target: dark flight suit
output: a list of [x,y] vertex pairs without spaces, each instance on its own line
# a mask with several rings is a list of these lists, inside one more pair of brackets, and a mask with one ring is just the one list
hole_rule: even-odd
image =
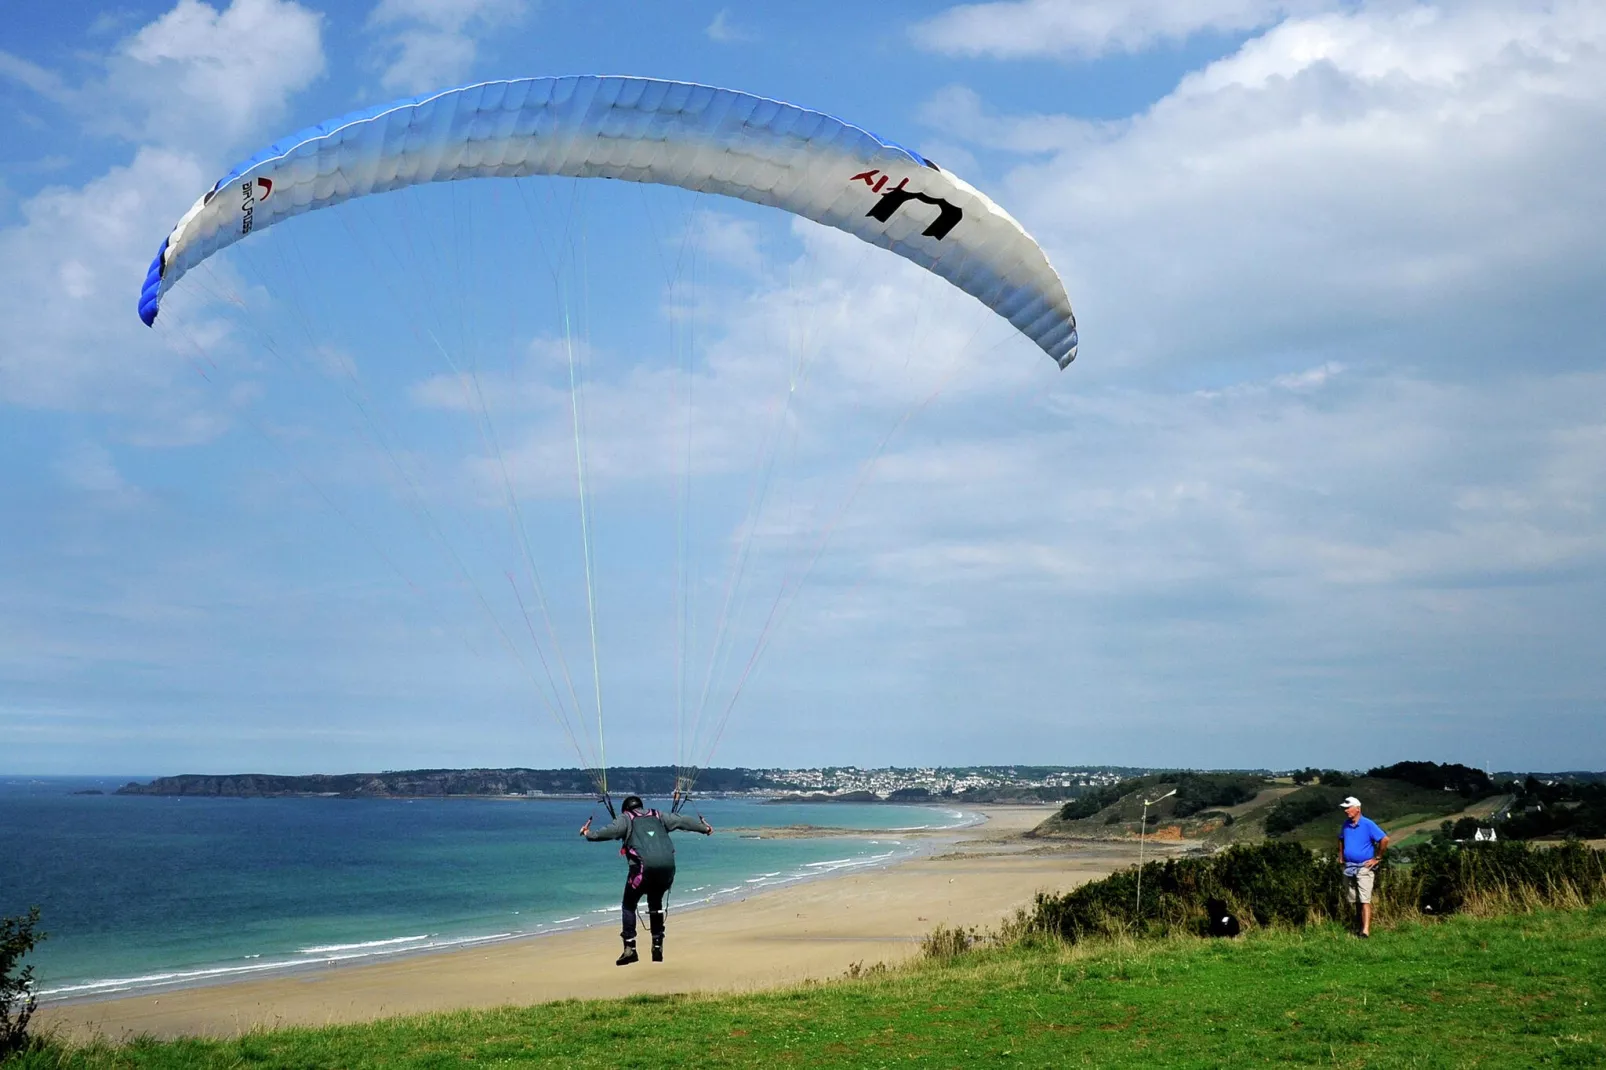
[[675,856],[669,833],[673,831],[688,831],[709,834],[712,830],[704,821],[681,815],[650,810],[626,811],[602,829],[585,832],[590,841],[622,840],[621,854],[627,858],[629,866],[622,902],[622,936],[627,944],[633,944],[637,934],[637,908],[642,897],[648,900],[650,930],[655,945],[661,945],[665,929],[664,897],[671,888],[675,874]]

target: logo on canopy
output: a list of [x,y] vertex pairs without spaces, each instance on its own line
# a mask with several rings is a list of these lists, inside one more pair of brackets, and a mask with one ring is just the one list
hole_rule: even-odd
[[242,198],[241,206],[242,216],[240,234],[244,236],[251,233],[254,223],[254,209],[257,204],[266,200],[271,194],[274,185],[271,180],[259,177],[255,181],[255,186],[249,181],[241,183],[240,187]]
[[905,204],[913,200],[937,207],[939,211],[936,219],[922,231],[923,235],[941,241],[963,217],[963,210],[945,199],[907,188],[908,177],[901,178],[897,185],[883,191],[891,176],[872,169],[852,176],[849,181],[862,181],[882,198],[865,215],[881,222],[889,222],[894,214]]

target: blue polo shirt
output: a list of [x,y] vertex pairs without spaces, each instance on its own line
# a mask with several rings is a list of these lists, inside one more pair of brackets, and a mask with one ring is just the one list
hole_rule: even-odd
[[1343,859],[1346,864],[1359,864],[1372,859],[1375,855],[1375,847],[1388,835],[1381,827],[1363,814],[1353,824],[1346,818],[1341,825],[1340,834],[1343,845]]

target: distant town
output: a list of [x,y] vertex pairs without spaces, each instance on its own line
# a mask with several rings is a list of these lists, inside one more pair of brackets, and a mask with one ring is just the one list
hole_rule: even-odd
[[1112,785],[1150,770],[1121,767],[1069,767],[1005,766],[885,768],[864,769],[855,766],[757,770],[764,791],[838,795],[872,793],[884,799],[918,796],[949,797],[1001,792],[1029,792],[1045,801],[1057,801],[1079,795],[1085,789]]
[[[1064,801],[1151,770],[1109,766],[1010,766],[860,768],[856,766],[770,769],[712,768],[695,771],[691,786],[698,795],[789,797],[854,801],[909,801],[950,797],[967,801]],[[335,774],[285,775],[255,773],[179,775],[124,785],[118,794],[246,796],[294,795],[419,797],[424,796],[587,796],[599,793],[595,771],[579,769],[519,769],[417,770]],[[686,782],[686,771],[665,767],[613,767],[606,771],[609,792],[667,795]]]

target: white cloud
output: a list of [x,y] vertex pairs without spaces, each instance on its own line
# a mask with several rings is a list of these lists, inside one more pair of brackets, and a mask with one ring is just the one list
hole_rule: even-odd
[[1319,6],[1295,0],[1043,0],[1005,0],[994,2],[959,5],[916,25],[912,33],[920,46],[943,54],[1008,58],[1068,56],[1094,57],[1111,53],[1139,52],[1159,44],[1179,42],[1201,32],[1242,32],[1270,25],[1290,11]]
[[146,497],[143,491],[129,482],[119,470],[112,455],[102,444],[86,441],[77,444],[55,462],[55,471],[67,486],[91,496],[99,503],[112,508],[126,508],[140,504]]
[[1063,115],[1002,115],[987,111],[978,93],[968,87],[956,85],[941,89],[923,104],[920,111],[922,120],[931,127],[973,145],[1023,154],[1043,153],[1095,147],[1104,135],[1100,132],[1107,126]]
[[[685,406],[665,400],[693,397],[691,463],[704,478],[748,470],[772,436],[782,435],[787,462],[804,472],[859,462],[900,417],[946,394],[996,398],[1018,392],[1044,370],[1041,355],[999,318],[934,275],[839,232],[800,219],[791,227],[805,251],[786,264],[764,256],[750,226],[715,216],[699,232],[699,255],[735,264],[750,281],[737,287],[706,285],[694,291],[695,307],[673,311],[695,317],[708,338],[688,384],[664,361],[620,364],[579,348],[590,483],[599,494],[667,479],[684,464]],[[483,396],[489,411],[523,416],[504,444],[505,463],[520,494],[561,497],[572,492],[576,471],[564,340],[539,338],[530,348],[532,360],[513,377],[483,377],[476,383],[445,375],[416,386],[413,400],[435,408],[474,412]],[[474,462],[481,485],[500,488],[500,465]]]
[[122,42],[110,65],[109,92],[115,97],[137,102],[144,113],[135,120],[143,138],[172,146],[183,145],[215,152],[236,147],[282,117],[288,97],[312,84],[325,71],[321,40],[321,16],[289,0],[235,0],[220,10],[198,0],[179,0],[175,7]]
[[[1606,191],[1586,177],[1606,167],[1606,20],[1589,4],[1520,11],[1501,4],[1463,3],[1447,9],[1383,8],[1287,21],[1198,73],[1140,116],[1095,128],[1046,162],[1019,167],[997,195],[1045,244],[1065,278],[1083,324],[1084,353],[1107,361],[1174,362],[1206,371],[1208,360],[1341,358],[1388,343],[1410,362],[1500,370],[1515,357],[1552,366],[1589,360],[1602,323],[1584,294],[1606,269]],[[992,124],[1008,136],[977,131],[976,138],[1034,151],[1080,132],[1062,120],[1040,117]]]
[[0,402],[32,407],[117,411],[133,417],[138,426],[128,434],[151,443],[193,441],[215,434],[221,421],[195,393],[198,375],[175,380],[175,369],[188,369],[194,340],[215,340],[202,316],[186,328],[193,337],[169,346],[141,325],[132,312],[140,283],[168,222],[176,220],[246,140],[261,137],[268,125],[281,120],[288,99],[322,73],[321,18],[288,0],[236,0],[221,11],[194,0],[179,0],[175,7],[122,41],[107,59],[107,81],[89,87],[71,103],[97,129],[108,120],[89,114],[91,104],[102,101],[123,116],[121,131],[142,139],[131,160],[78,187],[47,187],[18,203],[19,223],[0,231],[0,316],[9,342],[0,356]]
[[378,34],[382,86],[390,92],[413,93],[445,88],[466,78],[473,70],[482,43],[497,32],[520,21],[530,9],[527,0],[380,0],[368,18],[367,27]]
[[[1245,764],[1244,734],[1254,731],[1259,754],[1291,737],[1290,758],[1335,715],[1378,736],[1344,760],[1454,749],[1435,719],[1453,710],[1457,733],[1496,739],[1515,702],[1539,724],[1559,726],[1564,695],[1596,693],[1603,679],[1586,637],[1606,580],[1606,478],[1600,458],[1606,378],[1596,372],[1510,384],[1451,385],[1394,373],[1334,376],[1316,370],[1292,384],[1271,380],[1220,393],[1066,385],[1043,406],[1013,409],[1014,435],[968,436],[939,417],[884,459],[775,650],[785,666],[805,650],[826,658],[830,644],[891,656],[885,636],[895,633],[916,677],[1033,723],[1068,754],[1128,754],[1187,764]],[[1517,696],[1508,682],[1530,672],[1535,649],[1546,649],[1547,677]],[[863,601],[879,610],[861,625],[845,624],[839,611]],[[1525,761],[1549,761],[1538,738],[1513,742]],[[967,718],[958,716],[944,730],[963,735]],[[1160,729],[1170,742],[1137,738]]]
[[[86,404],[111,403],[138,387],[142,395],[166,385],[175,369],[171,358],[144,332],[133,312],[138,283],[155,248],[145,227],[147,219],[176,218],[196,189],[204,189],[209,178],[191,157],[159,149],[141,149],[130,164],[119,167],[77,189],[52,187],[21,203],[21,224],[0,231],[0,323],[4,323],[9,343],[0,359],[0,400],[29,407],[71,408]],[[104,309],[126,308],[127,323],[104,313]]]
[[[1310,738],[1334,715],[1368,726],[1392,753],[1448,753],[1466,732],[1536,756],[1544,744],[1503,729],[1512,710],[1559,732],[1597,712],[1603,673],[1587,642],[1606,584],[1605,381],[1597,371],[1606,321],[1596,294],[1606,269],[1606,194],[1589,177],[1606,168],[1606,19],[1593,4],[1535,7],[1466,3],[1440,8],[1385,5],[1286,21],[1184,81],[1145,113],[1107,124],[1054,115],[997,116],[963,88],[946,89],[927,109],[933,127],[978,147],[1052,158],[1016,166],[995,194],[1042,241],[1065,276],[1083,326],[1083,354],[1040,407],[1011,410],[990,399],[933,415],[885,458],[799,609],[788,641],[843,635],[857,591],[911,629],[900,649],[946,697],[970,694],[979,708],[1006,707],[1076,753],[1156,755],[1155,730],[1176,741],[1165,761],[1243,764],[1236,743],[1253,723],[1265,748]],[[877,622],[842,641],[863,650]]]
[[712,41],[723,44],[743,43],[756,39],[754,34],[733,24],[730,17],[730,9],[723,8],[718,11],[705,30],[705,35]]
[[200,0],[179,0],[171,10],[126,36],[104,54],[80,53],[81,71],[66,75],[0,50],[0,78],[8,78],[61,107],[89,131],[171,149],[185,149],[210,160],[221,160],[282,119],[287,99],[323,75],[322,17],[292,0],[232,0],[220,9]]
[[751,221],[735,218],[716,211],[704,211],[695,218],[697,250],[699,254],[723,263],[752,273],[766,267],[759,228]]
[[5,77],[22,85],[43,97],[57,103],[66,103],[75,99],[75,94],[60,75],[14,54],[0,50],[0,77]]

